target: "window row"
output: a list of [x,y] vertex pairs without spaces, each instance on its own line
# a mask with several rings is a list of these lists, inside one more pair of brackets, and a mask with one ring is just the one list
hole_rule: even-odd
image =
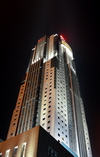
[[[26,145],[27,143],[26,142],[22,144],[21,155],[20,153],[21,157],[25,157]],[[8,149],[5,153],[5,157],[10,157],[11,156],[10,151],[10,149]],[[18,146],[16,146],[15,148],[14,146],[13,155],[13,156],[17,154],[18,148]],[[2,155],[4,154],[0,153],[0,157],[2,157]]]

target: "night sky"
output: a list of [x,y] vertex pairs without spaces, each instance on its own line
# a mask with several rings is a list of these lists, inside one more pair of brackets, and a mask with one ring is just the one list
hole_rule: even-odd
[[100,100],[99,96],[100,86],[99,82],[100,62],[99,58],[100,56],[100,39],[99,41],[100,33],[99,2],[89,0],[81,2],[81,0],[73,1],[75,0],[28,0],[30,1],[22,0],[18,1],[10,0],[2,2],[0,11],[2,17],[0,21],[1,42],[0,43],[1,47],[0,48],[0,94],[0,138],[5,140],[9,126],[13,110],[15,106],[20,85],[20,83],[25,73],[29,60],[31,54],[31,50],[36,44],[38,39],[45,35],[49,36],[56,33],[61,34],[72,48],[75,60],[77,73],[79,81],[80,87],[81,95],[83,99],[89,131],[92,149],[93,155],[95,157],[100,157],[100,147],[99,149],[100,141],[100,106],[99,104]]

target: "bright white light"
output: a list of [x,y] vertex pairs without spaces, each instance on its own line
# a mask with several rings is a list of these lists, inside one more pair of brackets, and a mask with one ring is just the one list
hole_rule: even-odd
[[73,55],[71,50],[66,46],[62,44],[60,45],[66,49],[66,53],[72,58],[70,59],[73,59]]
[[36,48],[32,48],[32,52],[34,49]]
[[55,34],[54,37],[59,35],[57,34]]

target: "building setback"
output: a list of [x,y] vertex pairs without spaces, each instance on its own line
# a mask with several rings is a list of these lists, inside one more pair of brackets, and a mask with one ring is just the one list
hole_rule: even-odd
[[72,155],[58,142],[48,133],[47,133],[42,127],[38,126],[16,136],[5,141],[1,143],[0,144],[0,152],[2,149],[2,153],[0,153],[1,156],[4,157],[73,157],[73,155]]
[[44,37],[38,40],[37,45],[33,48],[28,67],[26,71],[25,77],[23,79],[21,83],[20,89],[15,109],[14,109],[9,129],[7,139],[11,139],[13,137],[20,134],[22,135],[28,130],[39,125],[41,126],[49,133],[60,143],[66,145],[71,150],[79,157],[92,157],[92,155],[89,137],[82,98],[80,94],[79,85],[76,72],[75,64],[72,51],[70,47],[66,42],[62,36],[56,34],[49,37],[44,36]]

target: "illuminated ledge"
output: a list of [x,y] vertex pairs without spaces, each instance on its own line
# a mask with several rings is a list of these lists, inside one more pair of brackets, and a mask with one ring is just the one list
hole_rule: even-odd
[[78,157],[69,147],[62,142],[63,143],[61,143],[63,147],[64,145],[64,148],[70,152],[74,157]]

